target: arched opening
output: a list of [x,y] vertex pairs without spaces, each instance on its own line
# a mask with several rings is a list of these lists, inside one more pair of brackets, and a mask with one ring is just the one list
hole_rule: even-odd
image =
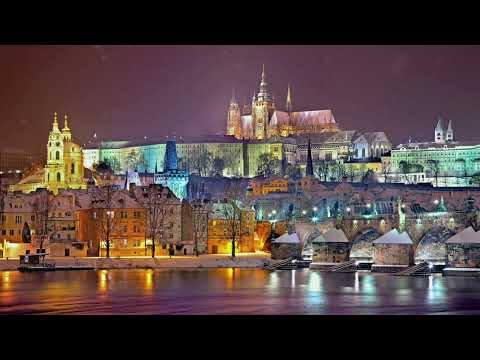
[[73,162],[71,165],[71,174],[74,174],[75,172],[75,166]]
[[56,155],[55,156],[56,160],[60,160],[60,152],[58,151],[56,151]]
[[58,171],[57,173],[57,182],[60,182],[61,180],[61,175]]

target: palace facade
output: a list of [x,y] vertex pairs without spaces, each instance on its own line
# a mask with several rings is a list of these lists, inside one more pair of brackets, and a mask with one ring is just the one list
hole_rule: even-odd
[[455,141],[452,122],[450,120],[446,129],[440,117],[434,130],[434,140],[430,142],[412,142],[398,145],[396,149],[391,151],[391,156],[383,159],[384,166],[390,166],[389,181],[407,183],[431,183],[435,186],[479,186],[474,181],[475,176],[480,175],[480,144],[477,142]]

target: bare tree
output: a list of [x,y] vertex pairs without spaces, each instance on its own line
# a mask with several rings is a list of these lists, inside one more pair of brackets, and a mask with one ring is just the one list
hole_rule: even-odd
[[400,160],[399,166],[401,173],[404,175],[406,183],[408,184],[409,183],[408,174],[410,171],[410,166],[406,161],[402,160],[401,162]]
[[52,193],[46,189],[42,189],[37,191],[33,204],[33,208],[35,215],[35,219],[34,226],[36,235],[40,238],[40,244],[39,248],[41,253],[42,251],[45,240],[49,240],[55,235],[56,231],[55,223],[49,226],[50,221],[53,216],[52,212],[55,210],[54,201],[54,197]]
[[96,187],[92,195],[92,209],[94,209],[94,213],[96,229],[101,241],[104,241],[106,249],[106,257],[110,259],[111,236],[116,230],[121,220],[121,216],[119,214],[115,214],[115,210],[122,208],[123,201],[120,201],[120,206],[115,206],[114,197],[118,190],[117,191],[114,186],[107,185],[109,186]]
[[223,159],[217,157],[213,159],[213,165],[214,175],[217,176],[222,176],[225,168],[225,163]]
[[201,198],[196,200],[197,201],[192,202],[192,220],[194,240],[194,250],[195,256],[199,257],[199,250],[198,243],[201,235],[206,233],[208,225],[208,214],[207,205],[203,196]]
[[323,178],[323,179],[326,183],[330,170],[330,161],[323,159],[318,161],[317,173],[320,178],[324,177]]
[[275,160],[271,154],[267,153],[263,153],[259,155],[258,162],[257,175],[265,176],[263,177],[267,178],[274,174],[278,164],[277,160]]
[[436,187],[438,187],[438,176],[440,171],[439,168],[439,162],[440,161],[431,159],[427,161],[429,172],[433,175],[435,179]]
[[225,190],[225,197],[224,201],[221,206],[221,212],[225,222],[226,232],[231,237],[232,253],[232,258],[235,258],[235,248],[238,242],[241,238],[241,211],[239,207],[240,203],[243,199],[244,194],[240,186],[236,184],[231,183],[229,187]]
[[164,191],[165,187],[155,184],[151,184],[143,193],[143,198],[139,199],[139,201],[146,210],[146,225],[147,233],[152,243],[152,258],[155,258],[156,242],[163,234],[163,229],[168,207],[168,199],[167,195]]
[[385,160],[383,163],[382,161],[381,171],[384,178],[384,182],[387,183],[388,181],[389,176],[391,172],[392,167],[390,161],[386,162]]

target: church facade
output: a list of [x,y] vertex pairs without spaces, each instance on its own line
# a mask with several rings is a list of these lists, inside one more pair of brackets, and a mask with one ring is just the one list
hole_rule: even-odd
[[228,109],[226,134],[234,137],[238,139],[247,139],[264,140],[276,136],[286,137],[295,135],[328,132],[334,132],[338,130],[338,127],[331,110],[293,111],[292,96],[290,86],[288,86],[285,107],[283,110],[278,109],[274,98],[269,91],[264,68],[263,68],[258,96],[254,94],[250,105],[244,104],[242,110],[234,95],[232,97]]
[[87,182],[84,177],[83,154],[82,148],[77,144],[73,142],[71,130],[68,125],[68,118],[65,114],[64,125],[60,131],[57,113],[54,113],[54,120],[52,125],[52,129],[49,134],[47,146],[47,162],[44,168],[34,174],[30,175],[23,179],[17,184],[11,187],[11,191],[21,191],[25,193],[32,192],[39,188],[46,188],[56,194],[62,189],[86,189]]

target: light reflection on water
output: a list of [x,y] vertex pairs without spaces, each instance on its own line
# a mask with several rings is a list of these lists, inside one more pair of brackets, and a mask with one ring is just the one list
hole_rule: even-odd
[[246,270],[240,269],[136,270],[108,270],[73,272],[29,273],[7,272],[0,273],[0,313],[40,313],[131,314],[335,314],[408,314],[447,313],[480,313],[480,283],[476,278],[444,277],[436,275],[427,277],[399,277],[383,274],[361,273],[341,273],[335,274],[309,270],[283,271]]

